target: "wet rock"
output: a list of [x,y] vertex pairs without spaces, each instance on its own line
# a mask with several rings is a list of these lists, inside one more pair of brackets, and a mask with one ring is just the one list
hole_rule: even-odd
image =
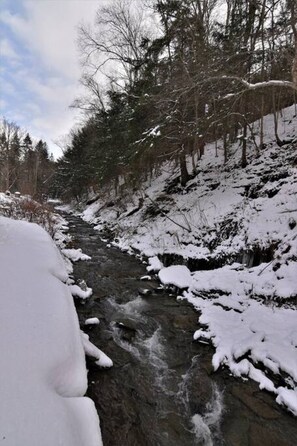
[[174,317],[173,324],[174,328],[178,329],[185,330],[193,332],[193,324],[191,319],[186,315],[177,315]]
[[233,385],[232,389],[232,394],[237,398],[243,402],[248,408],[258,416],[267,420],[269,419],[271,420],[279,418],[280,415],[278,411],[273,408],[269,405],[259,399],[256,394],[254,394],[248,383],[244,384]]
[[139,289],[138,292],[141,296],[146,296],[152,294],[152,290],[150,289]]
[[[249,419],[245,417],[241,416],[237,416],[232,418],[228,424],[226,431],[225,438],[225,442],[226,446],[251,446],[249,442]],[[262,444],[258,442],[257,446],[262,446]]]
[[212,398],[214,389],[212,380],[206,375],[202,369],[197,365],[191,372],[187,379],[187,391],[189,395],[189,404],[190,410],[193,415],[197,413],[202,414],[206,412],[207,405]]
[[121,316],[117,317],[119,318],[114,318],[114,322],[116,326],[122,330],[131,331],[135,332],[134,333],[138,330],[139,326],[139,322],[129,318],[124,318]]
[[206,372],[208,376],[212,375],[214,373],[214,369],[211,361],[211,358],[209,358],[209,360],[204,362],[202,367],[205,372]]
[[296,437],[294,442],[293,438],[292,441],[279,435],[279,432],[277,432],[277,429],[273,429],[271,426],[268,428],[261,424],[255,422],[251,423],[249,433],[249,446],[296,446]]

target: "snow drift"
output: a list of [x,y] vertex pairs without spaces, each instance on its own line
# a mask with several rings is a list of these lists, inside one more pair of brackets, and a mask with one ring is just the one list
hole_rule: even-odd
[[65,284],[68,277],[63,260],[50,236],[40,226],[22,221],[15,221],[0,216],[0,278],[1,288],[0,311],[0,350],[1,354],[0,383],[1,404],[0,409],[0,437],[7,446],[51,446],[55,445],[72,446],[98,446],[102,443],[98,417],[94,404],[90,399],[83,396],[87,389],[87,375],[84,352],[78,321],[69,287]]

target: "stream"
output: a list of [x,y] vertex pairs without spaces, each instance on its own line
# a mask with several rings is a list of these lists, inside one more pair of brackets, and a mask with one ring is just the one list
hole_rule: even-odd
[[[297,426],[296,419],[275,403],[272,395],[258,389],[257,383],[232,378],[226,369],[213,373],[211,363],[213,348],[193,341],[193,334],[197,327],[198,313],[185,301],[178,301],[155,280],[145,281],[141,277],[147,275],[145,265],[138,259],[125,253],[101,240],[102,235],[78,217],[68,214],[63,216],[69,221],[69,233],[73,239],[73,247],[82,249],[92,260],[74,263],[74,276],[76,280],[83,279],[93,290],[93,296],[84,304],[76,301],[77,309],[82,329],[90,336],[90,340],[107,354],[114,362],[113,368],[104,370],[96,366],[92,360],[87,360],[89,384],[88,394],[95,403],[100,419],[104,446],[284,446],[296,446]],[[99,317],[100,325],[84,326],[84,320],[90,317]]]

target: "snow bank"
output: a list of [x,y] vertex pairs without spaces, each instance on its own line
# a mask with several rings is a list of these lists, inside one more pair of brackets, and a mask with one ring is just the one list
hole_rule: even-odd
[[[250,295],[255,291],[262,294],[266,297],[275,293],[285,289],[290,293],[297,295],[297,262],[292,262],[280,268],[283,272],[274,272],[270,265],[266,264],[253,268],[248,269],[237,263],[232,265],[209,271],[199,271],[191,274],[187,267],[179,265],[161,269],[158,276],[163,284],[176,286],[180,289],[187,289],[182,298],[186,298],[200,313],[199,322],[204,328],[195,331],[194,340],[203,341],[209,340],[217,348],[212,360],[213,369],[217,370],[220,366],[227,366],[236,377],[247,376],[257,382],[260,388],[272,392],[277,396],[276,401],[284,406],[297,416],[297,314],[295,309],[278,307],[274,304],[269,306],[262,301],[251,299]],[[278,374],[283,376],[287,386],[276,386]],[[285,274],[288,268],[290,273]]]
[[80,334],[78,321],[69,288],[65,283],[68,277],[63,260],[52,240],[46,232],[37,225],[0,217],[0,278],[1,288],[0,311],[0,349],[1,353],[0,384],[1,403],[0,408],[0,437],[7,446],[51,446],[60,444],[64,446],[98,446],[102,444],[98,417],[93,403],[89,398],[83,397],[87,388],[87,375],[84,352]]
[[[212,360],[213,367],[215,371],[220,366],[227,366],[235,376],[248,376],[259,383],[260,388],[273,392],[278,396],[276,401],[287,406],[297,416],[297,408],[292,401],[296,400],[297,382],[297,357],[296,353],[297,341],[297,316],[295,310],[287,308],[277,308],[273,306],[267,306],[260,302],[239,296],[223,296],[216,298],[204,299],[187,292],[186,297],[202,313],[198,321],[205,327],[195,331],[194,340],[210,339],[216,350]],[[286,389],[277,386],[272,380],[279,374],[283,375],[287,385]]]

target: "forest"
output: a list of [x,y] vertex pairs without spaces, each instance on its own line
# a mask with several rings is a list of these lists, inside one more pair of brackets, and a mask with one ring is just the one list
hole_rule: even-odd
[[[228,147],[237,139],[241,147],[241,167],[247,166],[247,145],[250,138],[256,157],[263,148],[263,124],[260,128],[260,144],[253,140],[252,122],[271,112],[275,115],[275,140],[281,146],[283,142],[278,135],[278,116],[281,109],[296,102],[296,4],[294,0],[183,0],[166,0],[135,2],[128,0],[116,0],[98,10],[94,25],[81,25],[78,32],[78,43],[82,65],[81,82],[85,88],[85,96],[74,99],[71,106],[81,111],[80,124],[73,128],[63,146],[63,156],[55,163],[49,157],[46,145],[42,140],[33,145],[29,134],[20,138],[18,126],[5,120],[2,126],[0,156],[2,190],[19,190],[37,197],[47,193],[67,199],[80,198],[86,194],[112,188],[117,195],[124,189],[137,189],[142,181],[153,175],[164,161],[173,160],[180,168],[180,183],[183,187],[195,172],[206,143],[222,139],[225,164],[228,160]],[[192,160],[192,169],[185,161],[190,156]]]
[[[118,0],[98,11],[94,27],[82,26],[79,31],[79,44],[83,66],[82,82],[86,88],[86,96],[77,99],[71,104],[84,112],[84,118],[80,127],[72,132],[70,141],[65,148],[63,157],[58,161],[55,182],[55,192],[59,195],[78,198],[87,192],[113,188],[116,194],[127,188],[137,189],[142,181],[152,175],[165,160],[174,160],[180,167],[180,182],[183,187],[195,171],[206,143],[222,138],[224,146],[224,162],[228,162],[228,147],[237,139],[241,145],[241,164],[243,168],[247,165],[247,132],[252,122],[273,111],[275,118],[275,137],[278,144],[283,144],[278,135],[278,112],[284,107],[294,103],[296,96],[296,75],[292,71],[296,45],[296,5],[294,1],[270,0],[185,1],[171,0],[156,1],[132,7],[131,1]],[[257,156],[263,146],[263,124],[260,131],[260,144],[253,144]],[[190,155],[192,159],[192,170],[187,166],[185,158]],[[156,25],[153,33],[150,21],[152,16]]]
[[23,194],[27,194],[41,200],[49,193],[50,180],[54,177],[56,166],[53,157],[49,153],[47,143],[42,140],[33,143],[30,133],[25,133],[20,127],[13,122],[10,122],[4,118],[1,123],[0,142],[0,190],[9,193],[21,192]]

